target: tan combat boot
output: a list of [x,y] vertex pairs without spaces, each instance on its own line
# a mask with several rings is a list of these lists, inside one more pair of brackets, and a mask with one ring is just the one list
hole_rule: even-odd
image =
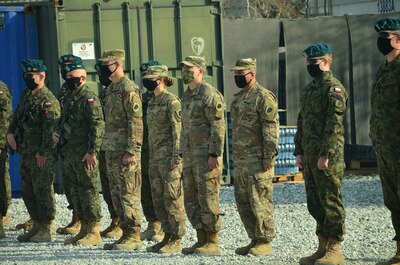
[[193,245],[191,247],[185,248],[182,249],[182,254],[188,255],[189,254],[194,254],[195,249],[196,249],[206,244],[206,233],[204,230],[200,229],[196,229],[197,237],[197,242]]
[[4,227],[8,227],[10,225],[10,221],[9,216],[7,211],[7,214],[4,216],[3,216],[2,220],[3,218],[3,225]]
[[194,250],[194,253],[199,254],[211,254],[213,255],[220,254],[222,253],[218,242],[218,233],[216,232],[205,232],[206,234],[206,244]]
[[29,239],[30,242],[34,242],[38,243],[43,242],[50,242],[54,240],[54,220],[53,220],[48,223],[42,223],[41,222],[40,227],[37,233]]
[[260,256],[261,255],[270,255],[272,252],[272,245],[271,243],[266,241],[267,240],[257,240],[257,241],[256,245],[249,250],[249,254]]
[[344,257],[341,252],[341,242],[333,238],[328,238],[328,241],[326,253],[322,258],[316,260],[315,265],[332,265],[330,264],[339,265],[343,265],[344,263]]
[[75,211],[73,211],[72,219],[70,223],[66,226],[64,227],[58,227],[56,231],[59,234],[68,234],[73,235],[79,233],[81,225],[81,222]]
[[322,235],[318,235],[318,239],[319,243],[317,251],[311,255],[306,257],[304,257],[299,260],[299,264],[302,265],[314,265],[315,261],[318,259],[322,258],[326,253],[328,238]]
[[150,221],[147,228],[144,232],[140,233],[140,239],[143,240],[149,240],[158,242],[162,240],[164,237],[164,233],[162,229],[161,228],[161,223],[158,221]]
[[167,244],[162,247],[159,251],[159,253],[165,254],[180,253],[182,249],[181,243],[182,239],[182,237],[174,235],[173,235]]
[[69,238],[64,241],[64,244],[68,245],[69,244],[74,244],[79,240],[83,238],[87,233],[87,228],[88,224],[87,221],[83,220],[81,220],[81,227],[79,233],[74,236]]
[[249,245],[242,247],[236,249],[235,252],[236,254],[241,255],[245,255],[249,254],[249,250],[254,247],[256,246],[257,242],[256,240],[252,240]]
[[127,230],[122,228],[121,228],[123,233],[121,237],[116,241],[115,241],[112,243],[108,243],[104,244],[104,245],[103,249],[106,250],[112,250],[114,246],[115,245],[121,243],[127,236]]
[[32,229],[33,227],[33,220],[31,219],[27,220],[26,222],[22,223],[16,225],[16,228],[17,230],[24,229],[24,231],[28,231]]
[[6,237],[3,224],[3,217],[0,213],[0,238],[4,238]]
[[120,229],[120,225],[119,218],[117,217],[113,218],[112,219],[110,225],[103,231],[100,232],[100,233],[102,237],[111,238],[119,238],[121,237],[123,233],[121,227]]
[[122,240],[118,243],[114,244],[112,249],[115,250],[141,250],[142,246],[141,240],[140,237],[140,232],[136,232],[132,227],[125,227],[124,230],[124,234],[126,235],[123,240]]
[[390,259],[386,261],[382,262],[378,262],[377,265],[400,265],[400,241],[397,241],[397,250],[395,256],[394,256]]
[[146,248],[146,251],[149,252],[158,253],[162,247],[163,247],[168,244],[169,241],[173,235],[170,233],[165,233],[164,239],[160,242],[152,246]]
[[30,238],[34,236],[39,230],[41,226],[42,225],[38,222],[39,221],[33,220],[32,228],[26,233],[22,234],[17,237],[17,240],[21,242],[29,242]]
[[87,225],[87,232],[85,236],[75,242],[78,245],[93,246],[102,244],[103,242],[100,233],[100,224],[98,221],[94,221],[92,222],[88,222]]

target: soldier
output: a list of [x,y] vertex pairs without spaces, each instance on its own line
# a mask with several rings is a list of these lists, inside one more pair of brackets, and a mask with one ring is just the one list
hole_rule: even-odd
[[272,253],[272,241],[275,236],[272,199],[272,179],[274,175],[274,163],[277,155],[279,130],[278,125],[278,109],[276,96],[270,91],[259,85],[256,79],[256,58],[237,59],[236,66],[233,68],[235,83],[242,90],[236,94],[231,106],[233,149],[235,168],[234,185],[237,208],[248,235],[251,240],[249,245],[236,249],[235,253],[241,255],[251,254],[256,255],[268,255]]
[[[154,208],[151,190],[149,175],[149,150],[148,137],[147,114],[147,107],[149,100],[153,97],[154,93],[148,90],[142,94],[143,122],[143,138],[141,156],[142,187],[141,190],[141,202],[144,216],[148,222],[147,229],[140,234],[141,240],[148,240],[159,241],[163,240],[164,236],[164,232],[161,228],[161,224],[156,215]],[[140,66],[141,75],[144,76],[149,66],[157,65],[161,65],[158,61],[154,60],[149,60],[148,62],[144,63]]]
[[344,264],[344,259],[340,247],[344,234],[344,225],[345,213],[342,202],[341,188],[345,165],[344,160],[344,127],[342,123],[345,112],[348,95],[342,84],[332,74],[330,70],[332,62],[332,52],[329,44],[320,43],[312,45],[303,51],[303,55],[307,57],[307,69],[313,81],[306,86],[301,96],[301,104],[297,124],[297,132],[295,136],[295,150],[296,162],[299,167],[304,169],[303,173],[305,182],[308,210],[317,223],[316,232],[319,243],[317,251],[310,256],[299,259],[300,264]]
[[397,250],[395,255],[387,261],[378,263],[379,264],[400,264],[400,165],[399,161],[400,149],[399,125],[400,119],[400,111],[399,107],[400,101],[399,81],[400,69],[400,19],[394,18],[384,18],[376,22],[375,29],[378,33],[378,38],[377,45],[380,52],[386,57],[386,61],[380,68],[373,84],[371,96],[370,136],[373,147],[376,152],[385,206],[390,210],[392,222],[395,231],[395,235],[393,239],[397,245]]
[[112,199],[115,209],[121,222],[121,226],[123,233],[120,239],[111,244],[105,244],[104,249],[118,249],[137,250],[141,249],[140,231],[141,229],[141,214],[140,203],[141,185],[140,156],[143,132],[142,111],[142,103],[139,89],[136,84],[125,75],[123,69],[125,57],[125,50],[109,50],[103,52],[103,57],[98,60],[102,62],[100,70],[102,75],[108,76],[112,83],[107,90],[105,105],[105,118],[106,122],[105,133],[102,148],[106,153],[107,173],[109,180]]
[[12,149],[16,150],[20,153],[21,194],[30,216],[33,221],[33,227],[28,233],[20,235],[17,239],[22,242],[48,242],[53,240],[54,234],[55,204],[55,200],[53,186],[55,175],[55,161],[52,155],[53,144],[51,139],[54,128],[60,116],[60,107],[58,102],[54,95],[45,85],[46,71],[47,69],[41,60],[29,60],[23,60],[21,64],[24,75],[24,80],[27,86],[22,95],[9,127],[7,137],[8,142]]
[[182,159],[180,155],[181,111],[181,106],[179,98],[166,90],[166,86],[173,86],[173,81],[168,75],[168,69],[166,65],[160,66],[150,66],[147,70],[146,75],[142,77],[143,83],[147,90],[154,93],[154,95],[149,102],[147,110],[147,118],[149,134],[150,163],[149,173],[154,207],[158,218],[161,222],[165,236],[163,241],[146,249],[150,252],[171,253],[176,253],[181,251],[181,241],[186,229],[185,222],[186,221],[183,201],[182,172]]
[[197,233],[197,242],[190,247],[182,250],[182,254],[220,254],[221,252],[218,241],[218,233],[221,227],[219,200],[220,182],[223,167],[222,160],[225,131],[225,121],[224,117],[225,105],[222,94],[216,89],[207,83],[203,79],[207,63],[202,57],[189,56],[181,62],[183,82],[188,86],[182,97],[182,118],[183,128],[181,138],[182,142],[181,146],[183,153],[183,167],[184,203],[188,218]]
[[0,239],[5,237],[4,227],[9,221],[7,214],[9,207],[11,203],[11,185],[9,171],[9,157],[6,142],[6,136],[12,111],[12,96],[11,92],[5,83],[0,80]]
[[60,154],[64,170],[63,174],[70,183],[70,191],[73,202],[73,205],[78,217],[81,221],[81,225],[79,233],[73,237],[66,239],[64,244],[94,245],[98,245],[102,243],[100,232],[101,209],[97,186],[99,176],[97,158],[100,148],[104,131],[104,120],[100,101],[96,95],[92,92],[86,84],[86,70],[83,64],[72,63],[64,66],[66,73],[65,86],[69,91],[65,100],[61,118],[56,130],[53,135],[54,142],[60,145]]

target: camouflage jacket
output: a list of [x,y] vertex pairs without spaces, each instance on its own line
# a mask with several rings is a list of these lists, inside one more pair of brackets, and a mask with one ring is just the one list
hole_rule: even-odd
[[273,165],[278,152],[278,139],[279,135],[278,116],[278,109],[276,96],[273,93],[256,83],[245,91],[243,90],[236,94],[231,106],[233,145],[233,154],[235,164],[257,162],[262,161],[268,164]]
[[12,96],[11,92],[7,86],[6,84],[1,81],[0,82],[0,149],[4,149],[6,146],[6,136],[10,122],[10,118],[12,114]]
[[65,144],[61,150],[63,154],[74,152],[78,149],[90,154],[96,154],[99,150],[102,142],[102,138],[104,131],[104,120],[100,101],[96,94],[90,90],[86,84],[67,94],[64,100],[64,106],[62,110],[62,114],[61,121],[58,125],[57,131],[64,131],[62,136],[65,140]]
[[330,71],[327,71],[307,85],[301,95],[301,104],[297,124],[297,132],[295,136],[295,150],[294,155],[302,154],[307,159],[316,160],[320,157],[327,157],[330,161],[329,170],[340,171],[344,169],[344,134],[343,117],[345,113],[348,94],[342,84],[334,77]]
[[103,141],[102,150],[109,151],[123,151],[128,152],[134,155],[140,155],[143,135],[142,106],[141,94],[136,84],[124,75],[117,83],[113,83],[107,88],[105,108],[105,118],[106,122],[105,129],[105,133]]
[[379,70],[373,85],[371,97],[370,137],[372,141],[374,149],[379,153],[384,152],[394,154],[400,154],[400,87],[400,55],[395,60],[389,63],[385,63]]
[[19,152],[30,153],[36,153],[47,156],[51,155],[53,145],[52,134],[60,116],[60,106],[58,101],[51,91],[46,86],[42,86],[34,95],[30,89],[24,90],[16,110],[12,117],[12,120],[8,132],[14,134],[20,141],[18,148],[17,146]]
[[184,157],[197,156],[206,156],[209,154],[220,156],[223,154],[225,130],[225,121],[224,117],[225,109],[225,105],[222,93],[204,81],[192,90],[188,88],[184,93],[182,97],[182,122],[183,128],[181,138],[181,146]]
[[147,117],[149,132],[149,139],[150,155],[151,159],[157,159],[170,158],[175,161],[179,161],[180,147],[181,123],[181,106],[179,98],[166,90],[164,90],[157,96],[153,96],[148,105],[147,113]]
[[147,114],[147,112],[148,104],[150,100],[154,95],[154,93],[152,92],[148,92],[148,91],[142,94],[142,100],[143,120],[143,134],[142,149],[142,153],[149,152],[148,133]]

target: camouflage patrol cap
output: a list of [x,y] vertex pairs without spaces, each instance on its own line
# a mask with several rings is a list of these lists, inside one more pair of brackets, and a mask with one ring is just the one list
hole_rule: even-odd
[[201,69],[205,70],[207,66],[207,62],[205,61],[204,57],[194,56],[187,56],[184,61],[180,62],[179,66],[181,67],[184,65],[191,66],[191,67],[195,66]]
[[159,61],[155,60],[149,60],[148,62],[141,64],[140,69],[140,70],[142,73],[146,71],[147,71],[147,69],[151,66],[159,66],[162,64]]
[[237,59],[235,66],[235,67],[231,69],[231,71],[240,70],[244,70],[248,69],[255,70],[256,68],[256,59],[254,58],[244,58],[242,59]]
[[81,69],[86,70],[85,65],[82,63],[76,63],[72,62],[74,63],[66,64],[61,66],[62,68],[65,72],[66,73],[70,72],[74,70]]
[[331,54],[332,53],[331,46],[330,44],[322,43],[317,43],[310,46],[303,51],[303,56],[310,58],[321,57],[327,54]]
[[29,72],[45,72],[47,69],[48,68],[44,65],[42,60],[32,59],[26,59],[21,62],[21,67],[24,73]]
[[62,65],[66,64],[73,63],[81,64],[82,62],[82,61],[81,57],[73,55],[74,54],[66,54],[61,56],[60,56],[58,60],[59,65]]
[[125,51],[121,49],[115,49],[113,50],[106,50],[104,51],[102,57],[97,61],[104,61],[119,60],[124,61],[125,59]]
[[382,30],[396,31],[400,30],[400,19],[394,18],[384,18],[377,21],[374,27],[377,32],[384,31]]
[[160,65],[162,66],[151,66],[147,69],[146,74],[141,78],[144,79],[151,79],[155,78],[168,77],[168,67],[164,65]]

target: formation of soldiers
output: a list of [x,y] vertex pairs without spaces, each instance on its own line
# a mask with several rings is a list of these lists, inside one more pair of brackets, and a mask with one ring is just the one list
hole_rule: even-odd
[[[147,91],[142,95],[137,85],[125,75],[123,70],[125,54],[123,50],[107,50],[94,66],[104,87],[99,97],[88,88],[85,66],[80,58],[71,54],[61,56],[59,60],[61,75],[65,81],[58,100],[45,85],[46,67],[41,60],[23,60],[22,65],[26,86],[15,113],[11,115],[11,91],[0,81],[0,238],[5,237],[4,226],[9,225],[7,213],[11,199],[7,144],[12,151],[18,151],[21,157],[21,193],[31,220],[16,227],[28,230],[16,238],[21,242],[48,242],[54,240],[55,201],[53,187],[56,158],[60,159],[65,192],[72,214],[71,224],[57,228],[56,233],[71,235],[64,244],[89,245],[102,245],[102,237],[120,238],[113,243],[104,245],[104,249],[140,250],[142,240],[159,241],[146,250],[154,253],[221,254],[217,233],[222,229],[219,197],[225,129],[225,104],[223,96],[217,89],[204,81],[207,63],[202,57],[189,56],[181,62],[182,80],[188,87],[180,99],[166,89],[175,82],[168,75],[168,67],[155,60],[141,64],[142,82]],[[344,237],[345,212],[342,203],[341,188],[344,171],[344,128],[342,124],[349,96],[344,87],[332,74],[330,70],[333,59],[331,45],[317,42],[304,50],[308,71],[313,80],[303,91],[295,138],[295,153],[297,165],[303,168],[309,212],[316,221],[316,233],[319,243],[316,252],[299,260],[300,264],[345,264],[340,247]],[[257,68],[255,58],[238,59],[233,69],[235,84],[239,89],[231,105],[233,148],[235,166],[234,187],[237,208],[250,241],[249,245],[235,249],[237,255],[268,255],[272,253],[272,242],[275,236],[272,195],[272,179],[274,175],[274,163],[278,153],[278,108],[276,95],[256,82]],[[370,134],[377,156],[385,203],[391,212],[397,246],[395,257],[379,264],[400,264],[400,167],[398,156],[400,149],[399,127],[400,111],[400,19],[385,18],[378,21],[375,26],[378,36],[378,48],[387,60],[379,71],[373,86],[371,101],[372,110]],[[110,226],[101,233],[99,223],[102,217],[98,187],[99,178],[111,218]],[[187,217],[197,234],[197,241],[190,247],[182,248],[181,242],[186,230],[185,223]],[[140,234],[142,209],[149,227]]]

